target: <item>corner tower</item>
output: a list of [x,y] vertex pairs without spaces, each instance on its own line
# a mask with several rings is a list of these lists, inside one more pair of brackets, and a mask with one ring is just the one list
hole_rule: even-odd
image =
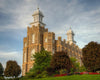
[[70,28],[67,32],[67,43],[72,44],[72,43],[76,43],[74,40],[74,35],[75,35],[71,28],[70,26]]
[[41,51],[41,50],[43,47],[43,37],[45,32],[48,32],[48,29],[45,29],[45,24],[43,22],[43,17],[44,17],[42,13],[39,9],[39,7],[36,11],[35,10],[33,15],[32,15],[34,20],[31,24],[30,22],[30,28],[28,25],[27,30],[27,35],[28,36],[24,37],[23,42],[23,58],[22,73],[23,77],[25,74],[26,73],[33,67],[34,61],[33,54],[35,54],[37,52]]

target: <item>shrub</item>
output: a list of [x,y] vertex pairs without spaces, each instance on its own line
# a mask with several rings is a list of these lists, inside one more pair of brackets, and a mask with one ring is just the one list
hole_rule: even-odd
[[60,75],[61,74],[63,74],[67,73],[67,70],[66,69],[63,69],[59,70]]
[[0,76],[0,80],[5,80],[4,77]]
[[48,75],[51,76],[55,73],[55,70],[53,68],[49,67],[46,69]]
[[36,78],[43,78],[48,77],[47,72],[48,71],[44,71],[40,74],[36,75],[35,79]]

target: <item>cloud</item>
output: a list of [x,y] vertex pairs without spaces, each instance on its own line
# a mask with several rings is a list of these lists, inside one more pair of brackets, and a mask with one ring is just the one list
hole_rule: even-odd
[[5,69],[6,65],[6,62],[9,60],[13,60],[17,61],[17,62],[20,66],[21,68],[22,66],[22,52],[15,51],[9,52],[4,51],[6,52],[2,51],[0,51],[0,61]]

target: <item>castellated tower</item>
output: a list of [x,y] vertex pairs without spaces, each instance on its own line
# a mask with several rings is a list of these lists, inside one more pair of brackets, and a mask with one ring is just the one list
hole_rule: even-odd
[[27,71],[28,72],[33,66],[34,62],[32,55],[36,53],[34,52],[38,52],[41,51],[42,47],[43,48],[48,51],[52,53],[51,54],[52,56],[55,52],[66,51],[68,53],[69,57],[75,57],[78,61],[80,64],[81,66],[82,62],[81,60],[82,54],[81,50],[75,43],[74,38],[74,34],[72,30],[70,29],[67,33],[67,43],[65,39],[64,38],[63,42],[61,37],[58,37],[58,40],[55,40],[55,33],[51,32],[48,32],[48,29],[45,28],[45,24],[43,23],[43,19],[44,15],[43,14],[39,9],[38,7],[38,9],[34,11],[33,15],[32,15],[34,20],[31,24],[30,22],[30,27],[27,27],[27,38],[26,36],[23,40],[23,58],[22,73],[23,77]]
[[22,73],[23,77],[27,71],[28,72],[33,66],[34,61],[32,55],[36,53],[34,52],[39,52],[42,48],[46,48],[44,49],[47,50],[51,52],[51,54],[55,53],[55,34],[52,32],[48,32],[48,29],[45,29],[45,24],[43,22],[43,17],[44,17],[42,13],[39,9],[39,7],[36,11],[35,10],[33,15],[32,15],[34,19],[34,22],[30,23],[31,27],[27,27],[27,37],[24,38],[23,43],[23,58]]

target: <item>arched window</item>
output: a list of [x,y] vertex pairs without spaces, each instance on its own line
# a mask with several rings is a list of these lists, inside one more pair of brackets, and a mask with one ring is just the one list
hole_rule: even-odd
[[35,43],[35,34],[32,34],[32,43]]
[[33,54],[35,54],[35,50],[34,48],[31,52],[31,60],[35,59],[33,58]]

